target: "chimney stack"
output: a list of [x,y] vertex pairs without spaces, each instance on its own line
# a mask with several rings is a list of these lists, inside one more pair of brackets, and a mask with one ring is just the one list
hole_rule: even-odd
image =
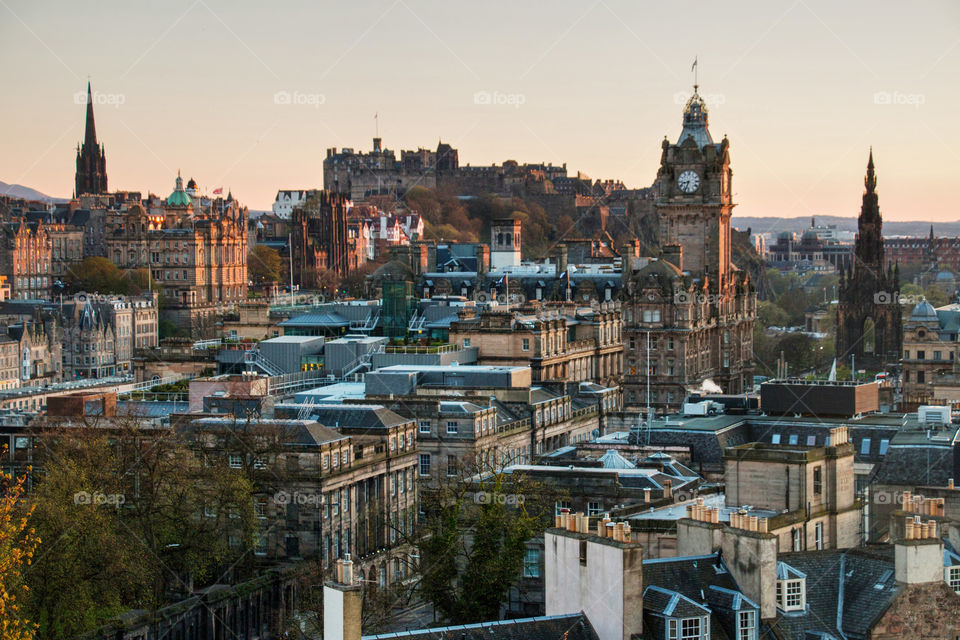
[[477,274],[478,284],[480,287],[480,283],[486,275],[489,270],[490,262],[490,249],[489,245],[483,244],[478,244],[476,248]]
[[354,584],[353,565],[349,554],[345,554],[345,559],[337,559],[335,571],[336,578],[334,582],[327,582],[324,586],[324,632],[323,636],[325,640],[361,640],[362,586]]
[[568,264],[567,263],[567,258],[568,252],[565,244],[559,244],[557,248],[557,257],[556,274],[559,278],[563,273],[567,271]]
[[906,517],[903,538],[895,541],[895,573],[897,582],[908,584],[939,582],[943,580],[943,560],[944,546],[939,537],[939,527],[935,520],[922,521],[919,515]]

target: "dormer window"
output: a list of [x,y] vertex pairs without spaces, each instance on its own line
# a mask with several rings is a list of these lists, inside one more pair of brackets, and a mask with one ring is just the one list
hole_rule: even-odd
[[944,558],[944,580],[956,593],[960,594],[960,555],[945,549]]
[[957,593],[960,594],[960,566],[945,567],[945,580],[950,587]]
[[667,640],[706,640],[709,636],[709,622],[707,617],[694,617],[696,618],[668,619],[667,634]]
[[806,606],[805,589],[805,574],[782,562],[777,562],[777,577],[776,596],[778,608],[786,612],[804,610]]
[[737,621],[737,636],[738,640],[756,640],[757,636],[757,629],[756,618],[757,612],[752,610],[738,612]]
[[805,606],[805,597],[804,580],[782,580],[777,582],[777,599],[778,607],[785,611],[803,610]]

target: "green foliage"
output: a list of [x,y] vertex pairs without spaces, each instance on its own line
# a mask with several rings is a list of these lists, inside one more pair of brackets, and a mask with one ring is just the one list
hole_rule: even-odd
[[283,268],[283,261],[277,251],[265,245],[256,245],[249,251],[247,260],[248,272],[248,278],[256,284],[262,284],[279,281]]
[[191,575],[199,587],[215,582],[243,551],[229,547],[229,534],[238,535],[248,549],[252,546],[255,523],[250,481],[225,465],[202,465],[175,434],[142,433],[133,422],[110,432],[94,426],[44,435],[44,474],[25,505],[34,509],[33,523],[44,542],[37,551],[39,559],[26,577],[30,589],[26,609],[40,625],[39,638],[72,638],[99,627],[114,616],[132,608],[153,609],[168,603],[174,593],[186,591],[186,578]]
[[159,338],[161,339],[169,337],[188,337],[187,332],[183,331],[172,321],[166,318],[160,318],[158,321],[158,328]]
[[833,336],[822,339],[817,339],[803,333],[786,333],[770,336],[757,323],[754,328],[754,358],[757,365],[757,375],[774,376],[777,370],[777,360],[782,356],[788,361],[788,375],[798,375],[813,368],[821,374],[831,366],[835,350]]
[[426,516],[422,518],[416,544],[421,557],[419,593],[432,603],[439,616],[450,623],[461,624],[497,619],[501,605],[521,574],[527,540],[543,532],[553,514],[555,494],[519,476],[493,471],[474,473],[472,472],[421,493],[421,503]]
[[122,295],[136,295],[142,292],[141,281],[146,280],[147,274],[141,270],[126,272],[122,271],[111,261],[103,257],[89,257],[84,259],[80,265],[71,268],[67,275],[69,290],[74,293],[79,292]]
[[762,327],[779,326],[785,326],[789,324],[790,320],[790,316],[781,308],[772,302],[766,301],[758,301],[757,306],[757,321]]
[[931,284],[924,291],[924,295],[929,303],[935,308],[941,307],[950,303],[951,299],[947,292],[940,286],[935,284]]

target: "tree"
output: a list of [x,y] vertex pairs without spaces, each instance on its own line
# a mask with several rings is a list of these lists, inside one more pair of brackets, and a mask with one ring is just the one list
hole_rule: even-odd
[[68,273],[70,291],[121,295],[138,295],[141,290],[134,278],[127,273],[121,270],[111,261],[103,257],[88,257],[83,260],[79,266],[71,267]]
[[[109,424],[93,422],[74,428],[57,427],[36,436],[43,445],[44,473],[29,499],[35,526],[41,538],[49,542],[39,547],[43,557],[26,576],[30,589],[27,609],[39,625],[41,638],[76,637],[97,628],[128,609],[156,609],[185,595],[192,581],[200,588],[231,575],[253,545],[253,506],[249,482],[222,461],[204,465],[177,433],[146,429],[138,418],[112,418]],[[239,540],[240,546],[231,548],[231,538]]]
[[941,307],[950,303],[950,297],[944,289],[940,285],[932,284],[927,287],[924,291],[924,295],[929,303],[935,308]]
[[265,245],[255,245],[249,252],[247,260],[249,279],[255,284],[259,285],[279,281],[283,268],[283,261],[277,251]]
[[383,264],[382,260],[378,261],[367,261],[360,265],[359,268],[352,270],[340,281],[340,287],[343,294],[347,296],[356,297],[360,298],[366,295],[367,277]]
[[774,326],[788,326],[790,319],[789,315],[781,308],[772,302],[764,301],[757,301],[757,316],[758,324],[763,328]]
[[28,590],[23,578],[24,567],[31,564],[36,549],[41,540],[35,533],[34,528],[28,528],[28,522],[32,515],[32,509],[28,508],[24,514],[17,513],[21,510],[19,505],[25,490],[25,475],[15,479],[4,473],[0,473],[0,480],[6,485],[0,507],[0,638],[7,640],[30,640],[34,638],[37,625],[25,618],[20,604]]
[[461,466],[460,475],[421,492],[421,510],[427,515],[421,519],[414,543],[420,554],[419,591],[445,620],[455,624],[463,624],[498,618],[501,605],[521,574],[527,540],[543,532],[553,516],[556,494],[516,473],[509,474],[481,463]]

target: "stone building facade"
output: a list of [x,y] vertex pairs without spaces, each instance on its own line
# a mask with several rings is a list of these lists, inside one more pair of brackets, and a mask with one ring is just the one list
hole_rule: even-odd
[[856,547],[862,541],[860,503],[856,500],[854,476],[854,446],[847,438],[845,426],[831,430],[831,442],[828,446],[790,448],[780,445],[753,443],[728,448],[725,452],[725,493],[727,507],[741,507],[747,504],[752,509],[770,512],[768,531],[778,537],[779,549],[797,551]]
[[294,209],[291,220],[291,246],[293,282],[305,289],[317,289],[319,284],[318,272],[325,270],[344,277],[350,269],[348,243],[347,213],[351,204],[346,196],[330,191],[313,192],[301,206]]
[[460,312],[458,321],[451,324],[449,334],[450,342],[478,349],[479,364],[530,366],[533,382],[562,381],[576,382],[587,381],[616,384],[622,372],[623,344],[623,322],[618,303],[600,303],[590,307],[560,303],[529,304],[516,310],[500,311],[489,310],[478,313],[471,307],[466,307]]
[[62,223],[53,223],[46,226],[51,248],[51,278],[54,284],[58,282],[67,283],[71,278],[76,277],[73,272],[83,260],[84,236],[82,228]]
[[164,297],[163,317],[194,336],[205,337],[214,334],[216,318],[247,299],[248,210],[233,199],[232,194],[212,200],[191,197],[183,187],[182,178],[178,175],[174,192],[165,200],[149,199],[147,205],[134,204],[125,210],[113,212],[108,218],[105,245],[106,256],[120,268],[149,270],[149,288]]
[[944,310],[943,319],[928,301],[924,300],[914,307],[909,318],[903,325],[902,386],[903,409],[913,409],[922,404],[930,403],[934,396],[934,385],[942,374],[952,374],[957,363],[958,345],[955,332],[949,331],[953,313]]
[[354,407],[315,405],[311,419],[239,419],[234,417],[198,418],[185,415],[183,427],[208,456],[219,456],[232,468],[244,470],[254,483],[255,513],[263,527],[254,553],[266,561],[287,562],[310,558],[320,560],[326,568],[348,552],[368,576],[385,587],[408,572],[411,562],[402,548],[416,523],[417,499],[415,471],[417,461],[415,423],[381,407]]
[[49,299],[52,283],[52,246],[46,225],[39,221],[29,222],[21,219],[16,221],[2,223],[2,234],[0,250],[0,275],[4,276],[11,287],[11,299]]
[[756,314],[756,292],[747,274],[731,262],[732,175],[728,139],[714,143],[709,131],[706,105],[696,90],[684,108],[682,133],[676,144],[663,140],[661,164],[656,180],[654,206],[660,226],[659,238],[664,251],[659,259],[640,258],[635,244],[623,249],[622,291],[626,353],[624,384],[627,405],[646,405],[648,384],[650,392],[649,404],[659,409],[677,408],[683,401],[688,387],[698,387],[709,379],[729,393],[742,393],[752,386],[753,364],[752,332]]
[[323,163],[324,187],[328,191],[344,194],[348,199],[359,200],[378,195],[391,195],[402,196],[406,190],[414,186],[435,188],[443,176],[454,175],[459,167],[457,150],[441,142],[435,151],[420,149],[413,151],[402,150],[398,160],[395,152],[383,147],[381,137],[373,138],[373,149],[369,152],[356,152],[350,148],[337,149],[333,148],[327,149],[327,156]]

